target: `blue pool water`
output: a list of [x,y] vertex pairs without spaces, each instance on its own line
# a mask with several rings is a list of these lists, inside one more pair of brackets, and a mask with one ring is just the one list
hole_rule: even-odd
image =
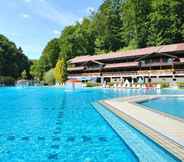
[[145,106],[154,110],[155,110],[169,114],[180,118],[184,119],[184,97],[160,97],[160,98],[152,100],[149,100],[142,103],[141,104]]
[[[67,91],[62,89],[56,88],[0,88],[0,162],[50,162],[54,161],[65,162],[136,162],[138,161],[137,157],[130,147],[115,132],[94,108],[91,104],[99,100],[122,96],[126,96],[144,94],[153,94],[157,93],[162,94],[174,94],[172,93],[184,94],[183,91],[168,90],[158,91],[129,90],[121,91],[97,89],[83,89],[75,91]],[[163,159],[170,162],[174,162],[177,160],[167,157],[171,155],[169,153],[168,156],[163,156]],[[160,148],[154,147],[156,153]]]

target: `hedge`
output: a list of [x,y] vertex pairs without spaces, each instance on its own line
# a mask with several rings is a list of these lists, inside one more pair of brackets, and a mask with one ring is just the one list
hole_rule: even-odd
[[0,86],[14,86],[15,84],[15,79],[13,77],[7,76],[0,76]]

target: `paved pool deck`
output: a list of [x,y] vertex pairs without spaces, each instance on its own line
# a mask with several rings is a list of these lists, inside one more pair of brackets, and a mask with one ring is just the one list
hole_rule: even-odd
[[173,117],[164,113],[157,112],[150,109],[145,109],[144,106],[137,104],[137,102],[141,102],[147,100],[155,99],[160,97],[163,96],[180,96],[184,97],[184,95],[147,95],[143,96],[135,96],[118,98],[110,100],[106,100],[100,101],[100,103],[116,114],[121,118],[123,119],[131,125],[136,128],[147,136],[170,152],[177,157],[183,161],[184,161],[184,120]]

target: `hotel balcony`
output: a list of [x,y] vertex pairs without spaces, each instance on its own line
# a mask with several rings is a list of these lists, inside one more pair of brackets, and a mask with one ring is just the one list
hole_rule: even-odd
[[159,63],[161,62],[149,63],[141,63],[141,66],[138,61],[132,62],[117,63],[111,64],[104,64],[104,66],[84,66],[69,68],[68,69],[69,72],[76,71],[99,71],[105,69],[109,69],[107,70],[111,69],[126,68],[130,68],[134,67],[136,68],[140,67],[145,68],[151,67],[170,66],[170,67],[174,65],[182,64],[184,63],[184,59],[180,59],[182,60],[179,62],[173,62],[175,63],[169,62],[165,62]]
[[173,71],[174,70],[169,69],[167,70],[150,70],[134,71],[117,72],[102,72],[101,74],[99,73],[88,73],[74,74],[70,74],[69,77],[102,77],[100,76],[107,77],[111,77],[109,78],[116,77],[133,77],[133,78],[141,76],[148,77],[153,76],[157,77],[162,76],[184,76],[184,70],[175,70],[175,74]]

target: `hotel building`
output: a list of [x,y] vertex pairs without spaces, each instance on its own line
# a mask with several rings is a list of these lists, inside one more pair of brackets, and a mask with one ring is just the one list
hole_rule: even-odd
[[70,60],[69,59],[70,65],[68,69],[69,75],[69,79],[79,80],[81,81],[88,80],[92,80],[98,82],[104,82],[102,81],[111,82],[122,82],[128,80],[131,82],[137,82],[140,78],[146,83],[150,82],[157,83],[162,81],[171,82],[184,82],[184,43],[180,43],[178,44],[164,45],[155,47],[151,47],[133,50],[128,51],[124,52],[125,51],[112,52],[107,54],[97,55],[89,56],[91,55],[76,57]]

